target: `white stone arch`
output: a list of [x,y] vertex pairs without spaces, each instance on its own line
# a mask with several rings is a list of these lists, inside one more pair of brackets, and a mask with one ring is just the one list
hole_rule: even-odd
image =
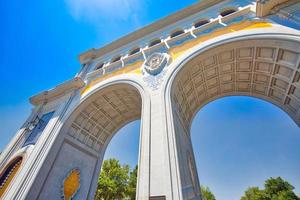
[[[73,108],[67,112],[67,116],[64,123],[66,128],[71,125],[66,121],[72,121],[71,117],[79,106],[82,106],[83,103],[92,96],[104,89],[117,85],[122,84],[127,85],[137,90],[141,98],[141,110],[140,117],[141,121],[140,125],[138,163],[138,169],[137,190],[136,188],[137,195],[137,199],[149,197],[149,188],[147,185],[149,182],[149,161],[149,155],[150,149],[149,145],[150,135],[149,125],[150,117],[149,115],[150,111],[150,95],[147,86],[145,82],[141,81],[137,75],[129,74],[124,74],[118,76],[109,78],[98,83],[91,87],[90,90],[83,94],[81,98],[74,102],[77,105],[73,106],[69,106]],[[111,140],[119,130],[127,124],[138,119],[132,119],[134,120],[129,120],[124,124],[114,131],[108,139],[107,139],[103,149],[99,154],[100,159],[98,165],[98,171],[100,171],[103,159],[106,149],[109,144]],[[95,189],[97,182],[95,181],[92,187]],[[97,178],[99,173],[98,173],[94,178]],[[95,194],[95,191],[91,192]]]
[[[140,135],[139,144],[139,151],[138,166],[139,164],[138,173],[138,182],[137,187],[140,187],[139,183],[147,180],[148,174],[142,173],[144,164],[141,162],[148,162],[141,159],[142,149],[146,150],[147,148],[146,141],[147,143],[147,131],[144,131],[148,125],[142,122],[147,120],[147,116],[141,113],[148,112],[150,101],[148,95],[149,95],[146,91],[144,83],[139,81],[136,77],[129,75],[123,75],[117,77],[111,78],[103,81],[93,86],[87,93],[82,96],[83,98],[79,100],[76,106],[70,112],[69,116],[64,125],[64,128],[69,129],[71,124],[69,123],[75,120],[74,116],[78,115],[79,107],[86,106],[83,104],[87,104],[88,99],[89,100],[102,91],[107,89],[110,90],[114,87],[123,85],[129,87],[132,89],[137,91],[141,99],[141,110],[138,118],[129,119],[124,123],[119,125],[117,129],[114,130],[111,134],[106,140],[101,149],[99,153],[99,160],[97,165],[98,169],[94,176],[95,180],[98,180],[98,176],[102,163],[104,155],[109,144],[118,131],[127,124],[138,119],[141,119]],[[146,188],[137,189],[137,192],[142,193],[148,192],[142,190]],[[95,182],[91,189],[96,190],[97,181],[93,181]],[[88,196],[92,199],[93,197]]]
[[[85,144],[75,140],[70,143],[74,144],[80,149],[87,153],[87,157],[90,155],[95,157],[95,166],[92,176],[90,173],[87,177],[91,178],[84,183],[90,182],[86,189],[82,186],[76,196],[79,195],[79,198],[88,199],[93,199],[96,190],[97,180],[106,148],[115,133],[121,128],[131,121],[136,119],[141,118],[139,153],[138,163],[140,167],[138,173],[138,182],[148,182],[148,174],[140,173],[141,170],[148,170],[147,165],[148,159],[142,159],[147,153],[147,148],[148,139],[147,124],[142,122],[148,120],[146,116],[142,118],[143,112],[149,112],[149,99],[142,83],[135,77],[131,75],[122,75],[118,77],[108,79],[92,87],[89,91],[84,94],[80,94],[80,91],[77,92],[68,108],[62,116],[59,123],[59,128],[55,130],[55,133],[46,133],[49,134],[54,134],[50,141],[44,141],[43,144],[42,150],[37,147],[34,151],[39,152],[37,157],[31,157],[30,160],[31,167],[22,170],[22,173],[29,174],[31,179],[26,180],[29,176],[18,176],[18,183],[23,183],[29,180],[31,185],[26,193],[23,192],[19,189],[13,193],[8,194],[17,199],[43,199],[47,197],[46,190],[49,197],[54,198],[58,197],[57,191],[58,191],[57,184],[62,184],[63,177],[51,180],[51,177],[58,177],[65,173],[59,173],[59,171],[53,171],[60,167],[62,171],[66,171],[63,166],[59,166],[60,162],[67,162],[70,155],[65,155],[63,161],[59,160],[59,155],[62,154],[61,150],[66,142],[69,144],[73,137],[70,137],[69,130],[70,126],[80,112],[85,109],[86,106],[98,97],[104,94],[103,92],[110,92],[115,90],[113,89],[126,89],[131,90],[128,92],[135,92],[137,96],[136,98],[140,98],[140,104],[135,106],[140,107],[140,112],[138,116],[120,124],[120,127],[116,127],[106,139],[101,148],[97,150],[90,148]],[[140,187],[139,191],[139,195],[147,194],[148,192],[147,187]],[[15,185],[15,188],[20,187],[26,189],[27,185],[23,184],[19,186]],[[85,191],[84,195],[80,197],[80,191]],[[83,180],[85,175],[83,173],[82,175]],[[129,111],[133,113],[134,109]],[[141,150],[143,145],[143,153]],[[6,198],[10,198],[10,196],[6,196]],[[67,171],[73,170],[71,168]],[[70,164],[70,167],[74,166]],[[56,184],[50,184],[54,182]]]
[[[18,168],[10,180],[8,180],[6,188],[2,194],[0,194],[1,197],[5,196],[6,192],[8,192],[12,186],[14,184],[12,184],[15,180],[15,179],[18,175],[20,170],[24,165],[25,162],[28,157],[28,153],[30,152],[31,148],[29,147],[27,148],[23,148],[14,153],[8,160],[1,170],[0,171],[0,176],[2,176],[4,172],[15,160],[20,158],[21,160],[20,166]],[[9,176],[11,176],[10,174]]]
[[[164,93],[166,97],[166,107],[170,103],[171,97],[170,95],[174,81],[179,73],[185,66],[188,62],[205,52],[217,47],[234,42],[244,41],[261,40],[270,40],[286,42],[294,43],[294,50],[297,49],[297,44],[300,44],[300,32],[295,30],[278,30],[278,28],[270,29],[259,30],[249,31],[242,31],[238,33],[229,34],[215,38],[206,42],[204,42],[197,46],[189,50],[173,62],[169,67],[167,75],[167,80],[164,84]],[[277,106],[288,114],[295,122],[300,127],[300,119],[296,118],[290,114],[290,111],[280,106],[276,102],[266,99],[263,95],[256,97],[269,102]],[[214,97],[212,101],[219,98],[223,97],[222,95]],[[224,96],[234,96],[240,94],[227,94]],[[249,96],[244,93],[239,93],[243,96]],[[299,57],[300,51],[298,47],[297,53]],[[294,71],[299,71],[300,66],[296,66],[298,68]],[[296,63],[299,65],[299,59]],[[204,105],[208,103],[207,101]],[[171,110],[170,108],[166,110]]]
[[[149,103],[148,101],[149,99],[148,94],[145,89],[145,85],[138,80],[126,75],[122,75],[121,77],[116,77],[105,80],[93,86],[90,90],[83,94],[76,100],[72,103],[75,105],[71,105],[69,110],[67,112],[64,120],[63,121],[63,126],[61,132],[63,132],[67,129],[69,129],[71,125],[70,123],[75,120],[75,118],[79,113],[82,108],[82,107],[86,107],[90,102],[93,98],[94,100],[97,95],[97,93],[101,93],[104,90],[110,90],[117,86],[122,86],[131,87],[131,89],[136,90],[141,99],[141,112],[146,109]],[[139,118],[130,120],[131,119],[126,122],[125,123],[120,125],[120,127],[113,131],[112,135],[107,139],[107,141],[104,146],[105,150],[113,136],[123,127],[127,124],[138,119]],[[141,113],[140,116],[142,115]]]
[[[300,97],[298,93],[294,94],[295,90],[300,91],[299,83],[295,83],[294,77],[300,72],[300,52],[299,48],[300,42],[300,32],[295,30],[275,27],[262,30],[251,30],[228,34],[204,42],[188,50],[170,65],[167,75],[167,79],[164,85],[162,92],[165,96],[166,117],[168,129],[168,135],[170,144],[170,160],[173,160],[176,170],[172,171],[173,177],[177,177],[174,182],[174,188],[177,188],[183,199],[188,199],[199,194],[193,194],[189,188],[189,183],[186,177],[189,177],[188,167],[186,163],[187,156],[184,155],[186,151],[193,152],[190,134],[190,127],[194,117],[199,109],[208,103],[222,97],[229,96],[253,96],[271,103],[277,106],[283,110],[300,126],[300,108],[297,103],[295,110],[291,111],[288,107],[287,97],[292,96],[299,103]],[[218,71],[215,76],[219,82],[215,84],[219,89],[218,93],[209,97],[205,97],[199,104],[199,90],[195,89],[196,86],[189,91],[187,84],[179,83],[186,76],[189,82],[194,84],[195,80],[191,78],[192,76],[190,70],[196,69],[195,62],[201,62],[210,57],[214,58],[224,51],[223,47],[228,48],[231,46],[236,49],[247,47],[247,42],[249,48],[253,44],[252,66],[251,71],[240,71],[251,75],[250,86],[249,92],[245,92],[234,89],[232,92],[224,92],[220,88],[224,86],[220,79],[223,74]],[[273,48],[277,51],[274,56],[272,72],[268,75],[270,79],[278,79],[280,82],[282,77],[273,74],[274,68],[281,64],[284,66],[289,64],[277,60],[280,55],[286,59],[295,59],[294,71],[290,68],[292,76],[289,80],[282,78],[289,85],[284,94],[282,103],[275,100],[266,95],[261,95],[253,94],[253,89],[256,63],[260,59],[256,59],[258,48]],[[204,79],[202,84],[208,84],[207,71],[211,68],[203,66],[202,72],[196,72],[203,74],[193,76],[193,78],[202,76]],[[196,96],[187,100],[189,96],[184,97],[179,101],[174,100],[174,96],[178,95],[180,92],[185,95],[184,92],[191,94],[198,92]],[[237,63],[244,60],[236,60],[237,51],[233,50],[234,70],[230,75],[237,76]],[[192,107],[179,109],[178,105],[188,106]],[[180,91],[176,85],[183,85]],[[278,83],[279,87],[283,87],[284,83]],[[273,85],[267,87],[268,93]],[[215,65],[218,65],[219,58],[217,58]],[[207,91],[211,88],[209,86],[205,86]],[[198,101],[194,107],[190,106],[194,103]],[[237,78],[235,77],[231,82],[235,82]],[[190,114],[185,111],[190,109]],[[214,66],[218,70],[220,66]],[[200,185],[197,177],[197,185]],[[293,86],[293,90],[291,93],[291,86]],[[297,53],[288,55],[291,52]],[[286,73],[284,70],[279,73]],[[208,96],[211,93],[206,92]],[[193,157],[193,164],[195,162]]]

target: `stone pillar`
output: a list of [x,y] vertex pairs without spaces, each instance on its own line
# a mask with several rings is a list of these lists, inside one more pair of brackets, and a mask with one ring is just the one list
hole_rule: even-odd
[[150,99],[148,95],[146,95],[146,97],[143,101],[143,105],[141,117],[140,137],[139,146],[139,151],[138,172],[137,182],[136,195],[137,199],[142,200],[147,200],[149,199],[149,195],[150,169],[150,145],[151,121],[150,114],[151,110]]
[[178,198],[173,198],[172,183],[169,170],[170,166],[168,154],[168,143],[166,133],[167,128],[166,124],[164,108],[164,100],[162,95],[157,91],[149,91],[147,99],[143,99],[143,109],[141,119],[141,128],[139,160],[139,167],[137,189],[137,199],[141,200],[158,199],[176,199]]
[[157,91],[152,91],[151,96],[150,127],[150,172],[149,170],[150,176],[150,197],[161,197],[165,196],[168,199],[175,199],[171,197],[173,196],[171,176],[170,173],[170,162],[168,153],[169,147],[167,137],[167,132],[166,115],[164,107],[164,99],[162,95]]
[[180,185],[182,193],[182,199],[201,199],[200,188],[200,184],[198,178],[197,170],[190,134],[190,127],[185,124],[181,119],[181,118],[176,111],[175,107],[172,111],[173,126],[169,132],[173,132],[176,141],[177,159],[180,177],[180,181],[181,185]]
[[[176,118],[169,120],[168,115],[172,114],[172,109],[167,109],[170,103],[166,101],[164,90],[154,90],[150,92],[150,109],[142,114],[143,125],[141,135],[141,161],[139,164],[140,170],[138,180],[138,199],[165,199],[171,200],[188,199],[200,199],[199,185],[191,143],[189,137],[185,137],[182,135],[182,130]],[[149,190],[148,198],[145,191]],[[177,157],[181,155],[181,159]],[[191,170],[193,174],[189,174]]]

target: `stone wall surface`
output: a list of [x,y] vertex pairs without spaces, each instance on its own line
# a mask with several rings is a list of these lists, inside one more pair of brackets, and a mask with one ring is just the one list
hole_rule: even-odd
[[[131,121],[141,118],[137,198],[142,200],[155,199],[181,200],[186,199],[201,199],[200,188],[190,134],[190,127],[196,112],[211,101],[227,96],[251,96],[265,100],[281,108],[300,126],[300,35],[298,18],[299,6],[297,1],[260,1],[256,2],[235,0],[221,1],[216,0],[200,2],[172,15],[100,49],[93,49],[80,55],[82,69],[73,79],[34,96],[30,100],[35,107],[31,115],[1,155],[0,160],[0,176],[3,170],[16,156],[22,156],[22,164],[14,175],[12,184],[7,184],[2,199],[64,199],[71,196],[75,199],[93,199],[102,162],[107,146],[118,130]],[[24,143],[38,124],[42,115],[54,111],[53,117],[44,126],[42,133],[34,143],[26,145]],[[194,24],[205,19],[208,20],[199,27]],[[156,39],[156,45],[150,45]],[[179,35],[172,37],[175,32]]]

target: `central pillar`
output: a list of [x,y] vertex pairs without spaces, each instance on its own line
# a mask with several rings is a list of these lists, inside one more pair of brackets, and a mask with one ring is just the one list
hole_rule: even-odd
[[163,88],[159,89],[149,90],[147,92],[149,96],[147,106],[143,108],[141,133],[139,170],[137,194],[137,199],[164,200],[177,200],[190,199],[201,200],[200,187],[195,162],[192,145],[188,128],[183,122],[171,100],[168,96]]
[[166,119],[166,115],[164,107],[164,100],[162,95],[158,91],[154,91],[151,95],[151,124],[150,128],[151,132],[150,147],[151,152],[150,155],[150,197],[155,197],[162,196],[171,197],[171,193],[172,189],[170,173],[170,166],[168,152],[169,151],[168,147],[167,134]]
[[175,146],[168,135],[168,129],[166,117],[165,100],[163,93],[159,90],[149,91],[149,107],[143,109],[142,117],[141,138],[140,146],[141,144],[139,167],[139,171],[137,195],[137,199],[151,199],[160,200],[167,199],[171,200],[176,199],[182,199],[178,185],[178,174],[176,168],[176,163],[175,156],[169,150]]

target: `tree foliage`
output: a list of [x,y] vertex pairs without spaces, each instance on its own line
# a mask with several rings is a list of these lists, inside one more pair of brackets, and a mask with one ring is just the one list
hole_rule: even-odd
[[250,187],[245,193],[245,195],[240,199],[243,200],[269,200],[268,196],[266,194],[263,190],[261,190],[257,187]]
[[265,185],[264,183],[265,188],[261,190],[257,187],[251,187],[246,190],[244,196],[240,199],[243,200],[300,200],[300,198],[293,192],[294,188],[294,187],[286,181],[285,181],[280,177],[276,177],[278,178],[271,178],[265,181]]
[[117,200],[126,199],[135,200],[136,187],[137,173],[137,165],[131,172],[129,165],[121,165],[118,160],[114,159],[104,160],[102,167],[100,175],[98,179],[98,185],[95,200],[113,200],[111,199]]
[[202,186],[201,187],[201,192],[203,199],[204,200],[216,200],[215,197],[208,187]]
[[129,199],[134,200],[135,200],[136,196],[136,192],[137,176],[137,171],[138,169],[137,164],[135,168],[134,168],[132,172],[130,172],[129,180],[128,185],[127,196],[128,194]]
[[[110,199],[119,200],[124,199],[131,200],[135,200],[136,194],[137,174],[138,168],[137,166],[131,171],[129,165],[121,165],[118,160],[114,159],[104,160],[102,167],[101,173],[98,179],[98,186],[96,195],[95,199],[98,200],[112,200]],[[293,192],[294,188],[291,184],[279,177],[275,178],[271,178],[265,181],[264,188],[263,190],[258,187],[251,187],[246,190],[244,194],[241,198],[241,200],[300,200],[300,198]],[[207,186],[201,186],[201,193],[204,200],[216,200],[214,195]]]

